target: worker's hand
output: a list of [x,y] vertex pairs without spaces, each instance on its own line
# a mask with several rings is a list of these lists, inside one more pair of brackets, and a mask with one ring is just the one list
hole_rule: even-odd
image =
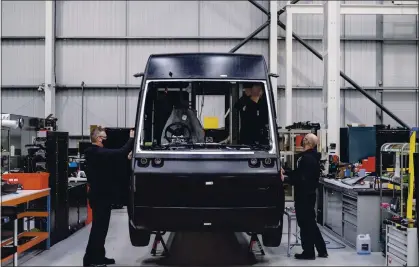
[[251,94],[251,88],[245,88],[245,94],[246,96],[250,96]]
[[132,158],[132,150],[128,155],[128,159],[131,160]]
[[134,130],[130,130],[130,138],[134,138],[135,134]]

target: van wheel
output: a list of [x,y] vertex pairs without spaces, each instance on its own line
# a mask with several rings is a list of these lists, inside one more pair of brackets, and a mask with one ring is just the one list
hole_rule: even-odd
[[130,222],[129,223],[129,233],[130,239],[132,246],[139,247],[144,247],[149,245],[151,235],[149,231],[142,229],[136,229],[132,226]]
[[263,245],[267,247],[279,247],[281,243],[282,239],[282,227],[277,227],[279,228],[275,228],[267,230],[262,234],[262,237]]

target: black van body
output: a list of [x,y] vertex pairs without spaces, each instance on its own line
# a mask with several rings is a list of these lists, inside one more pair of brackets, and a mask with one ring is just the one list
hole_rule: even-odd
[[[282,223],[285,203],[283,184],[280,178],[280,160],[277,134],[276,116],[274,107],[273,94],[265,60],[261,55],[221,53],[187,53],[183,54],[168,54],[150,55],[144,73],[136,76],[142,76],[142,81],[136,118],[136,133],[133,157],[131,164],[132,170],[128,207],[130,238],[133,246],[148,246],[150,235],[157,232],[214,231],[245,232],[262,234],[264,246],[280,246],[282,235]],[[269,142],[274,145],[270,151],[248,149],[243,151],[230,150],[220,145],[209,147],[197,145],[185,146],[182,150],[160,149],[149,149],[142,147],[142,131],[149,126],[141,124],[146,111],[142,107],[145,102],[147,84],[154,82],[182,82],[191,80],[196,81],[204,80],[208,82],[230,81],[233,86],[236,82],[256,81],[265,84],[270,111],[269,123],[273,127]]]

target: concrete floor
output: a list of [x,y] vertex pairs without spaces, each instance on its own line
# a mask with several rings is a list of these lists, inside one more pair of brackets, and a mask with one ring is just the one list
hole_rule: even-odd
[[[319,258],[313,261],[306,261],[302,262],[294,259],[292,255],[287,258],[287,226],[284,225],[284,234],[281,246],[277,248],[265,248],[266,256],[248,257],[247,250],[248,236],[244,234],[235,234],[227,235],[204,233],[186,234],[166,234],[164,238],[166,241],[172,235],[173,241],[170,247],[171,257],[167,259],[160,257],[154,257],[150,255],[151,243],[149,248],[140,248],[132,247],[129,240],[126,210],[113,210],[110,227],[106,242],[107,256],[116,259],[117,265],[124,266],[160,266],[183,265],[187,266],[208,265],[244,265],[267,266],[296,266],[300,265],[315,266],[385,266],[385,260],[380,253],[373,253],[369,255],[357,255],[355,251],[338,243],[331,237],[324,235],[329,251],[329,258],[325,259]],[[19,264],[23,266],[81,266],[85,248],[88,238],[90,227],[89,225],[65,240],[53,246],[49,251],[45,251],[30,259],[22,259]],[[301,248],[297,246],[292,249],[291,254],[301,252]],[[295,225],[291,228],[295,231]]]

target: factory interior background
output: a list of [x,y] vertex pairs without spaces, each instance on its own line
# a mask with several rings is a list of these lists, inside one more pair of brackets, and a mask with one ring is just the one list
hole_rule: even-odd
[[[289,123],[318,124],[322,127],[326,124],[323,97],[325,64],[296,40],[292,40],[292,107],[290,121],[286,117],[286,60],[287,56],[286,31],[277,26],[277,50],[273,54],[268,17],[262,10],[270,11],[270,1],[52,1],[5,1],[1,0],[1,108],[2,119],[12,120],[24,118],[26,125],[32,118],[45,119],[51,114],[57,131],[68,133],[68,151],[59,156],[75,163],[68,168],[78,169],[79,142],[88,142],[92,125],[125,129],[134,127],[138,109],[138,100],[142,79],[133,75],[143,72],[151,54],[208,52],[227,53],[233,49],[235,53],[264,55],[268,70],[275,64],[278,76],[274,85],[279,126],[285,128]],[[417,15],[342,14],[340,24],[340,60],[340,70],[410,127],[419,127],[419,20]],[[90,226],[83,223],[88,220],[88,208],[84,204],[76,208],[86,217],[70,217],[69,233],[47,251],[26,253],[19,261],[22,266],[81,266]],[[242,258],[236,241],[216,234],[211,237],[207,234],[189,237],[189,245],[182,245],[179,236],[172,245],[178,256],[176,263],[182,265],[206,264],[211,265],[255,265]],[[361,126],[388,125],[393,129],[401,126],[344,79],[340,79],[340,125],[334,125],[340,129]],[[138,248],[131,246],[128,233],[127,213],[125,209],[117,208],[113,210],[106,246],[107,253],[121,265],[170,265],[151,256],[149,247]],[[302,263],[313,266],[329,265],[378,266],[391,265],[378,248],[378,234],[372,237],[374,251],[369,255],[356,255],[356,244],[352,247],[339,238],[322,230],[329,250],[329,258]],[[284,229],[281,246],[277,248],[265,248],[266,258],[258,260],[256,265],[286,266],[299,265],[290,255],[302,250],[295,219],[288,221],[285,216]],[[292,29],[302,40],[321,53],[324,47],[325,16],[321,14],[293,14]],[[34,141],[35,132],[13,129],[9,134],[15,150],[23,151],[26,145]],[[86,186],[77,189],[68,182],[69,202],[80,196],[86,204]],[[361,203],[377,203],[375,214],[379,213],[381,201],[377,193],[371,199],[358,197],[358,213],[362,208]],[[225,103],[214,100],[206,111],[213,116],[218,116]],[[365,5],[388,5],[406,1],[355,1]],[[326,1],[295,1],[299,4],[320,5]],[[292,192],[287,197],[288,212],[292,212]],[[276,1],[278,11],[287,6],[287,1]],[[286,10],[278,20],[287,23]],[[266,26],[254,36],[247,38],[262,25]],[[333,211],[324,216],[326,221],[336,215]],[[250,39],[238,49],[234,49],[245,39]],[[325,208],[332,197],[324,197]],[[412,262],[412,256],[406,256],[405,262]],[[410,129],[404,132],[404,137],[410,134]],[[171,239],[168,232],[163,239]],[[214,251],[214,247],[220,248],[220,253]],[[343,5],[354,1],[341,1]],[[374,223],[379,227],[378,217]],[[11,164],[19,163],[10,159]],[[78,177],[68,177],[78,181]],[[2,115],[12,114],[10,118]]]
[[[246,1],[56,1],[55,52],[56,114],[60,131],[68,131],[73,140],[70,145],[75,147],[78,136],[89,134],[89,125],[110,125],[118,127],[132,127],[135,119],[140,79],[133,78],[133,74],[143,71],[149,55],[155,53],[194,52],[227,52],[245,37],[266,21],[266,15]],[[417,15],[342,15],[341,28],[341,70],[373,95],[378,97],[387,108],[411,125],[418,125],[418,82]],[[44,117],[44,93],[42,89],[45,77],[45,3],[41,1],[2,1],[2,112],[6,113]],[[293,48],[293,121],[309,121],[323,123],[322,99],[323,73],[322,63],[309,51],[294,41]],[[377,114],[375,106],[341,78],[341,124],[360,123],[371,125],[383,123],[398,126],[388,115]],[[278,26],[278,59],[269,59],[269,29],[265,29],[236,52],[262,54],[266,60],[278,60],[278,102],[279,124],[284,126],[284,87],[285,49],[284,32]],[[293,30],[319,51],[322,47],[323,25],[322,15],[295,14]],[[259,1],[265,8],[269,8],[269,1]],[[286,1],[279,1],[280,8]],[[81,85],[84,81],[84,94]],[[322,1],[304,1],[310,3]],[[377,1],[361,1],[371,3]]]

